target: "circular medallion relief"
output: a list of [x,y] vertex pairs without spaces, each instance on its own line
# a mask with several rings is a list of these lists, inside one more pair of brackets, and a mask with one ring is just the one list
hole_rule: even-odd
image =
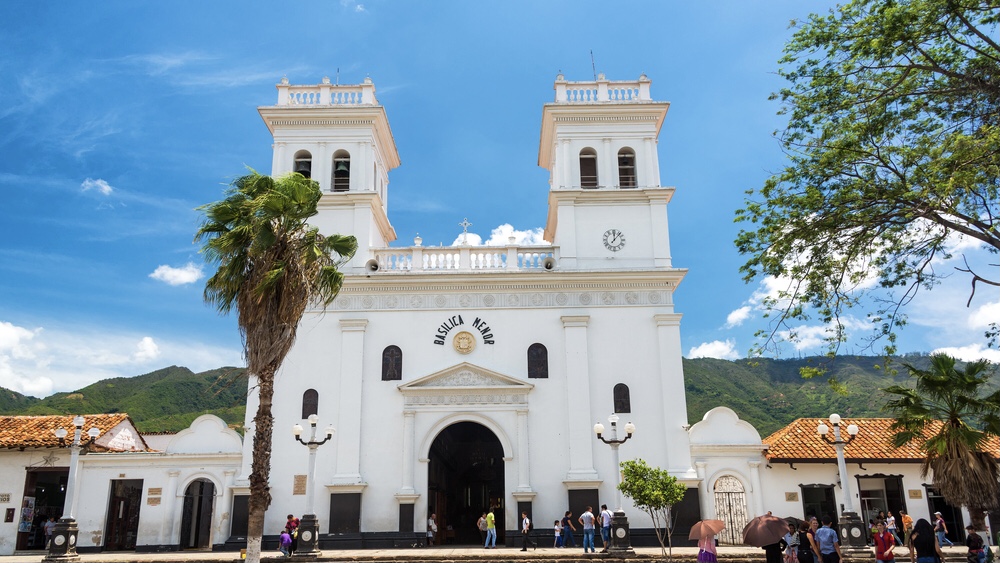
[[659,293],[657,292],[650,292],[648,297],[651,304],[652,303],[658,303],[661,301],[661,297]]
[[458,332],[454,337],[453,342],[454,349],[461,354],[469,354],[475,349],[476,343],[475,337],[467,331]]
[[483,301],[484,305],[489,306],[493,306],[495,303],[495,297],[492,295],[486,295],[483,297]]
[[566,294],[562,293],[560,293],[556,295],[556,301],[558,305],[564,305],[568,302],[568,298]]
[[66,541],[66,537],[63,535],[57,535],[52,540],[55,544],[59,546],[63,545]]
[[374,305],[374,299],[370,296],[365,296],[362,300],[362,304],[363,308],[367,309],[371,309]]
[[312,537],[312,533],[310,530],[306,530],[302,532],[301,537],[304,542],[308,542],[311,541]]
[[857,538],[861,536],[861,532],[860,528],[856,527],[852,528],[850,532],[853,537]]
[[470,295],[464,294],[460,296],[459,301],[460,306],[465,307],[469,307],[472,302],[472,298]]
[[411,299],[411,306],[415,308],[420,308],[423,304],[423,297],[422,297],[418,295],[417,296],[413,296]]
[[590,303],[592,299],[591,295],[588,293],[584,293],[580,295],[579,300],[581,304],[586,305],[590,304]]
[[444,307],[446,305],[447,301],[446,297],[442,295],[439,295],[435,297],[435,302],[436,306],[440,307]]
[[70,546],[75,546],[77,540],[77,536],[74,534],[70,534],[68,537]]
[[615,535],[619,538],[624,538],[626,534],[626,530],[623,528],[617,528],[615,532]]

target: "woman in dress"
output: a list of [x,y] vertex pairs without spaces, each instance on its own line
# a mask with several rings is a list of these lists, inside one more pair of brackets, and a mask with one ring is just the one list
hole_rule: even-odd
[[799,544],[799,540],[797,532],[797,526],[793,523],[788,523],[788,532],[784,537],[785,544],[787,545],[784,560],[785,563],[797,563],[798,561],[797,553]]
[[714,533],[700,539],[698,543],[699,550],[697,560],[700,563],[717,563],[717,551],[715,545]]

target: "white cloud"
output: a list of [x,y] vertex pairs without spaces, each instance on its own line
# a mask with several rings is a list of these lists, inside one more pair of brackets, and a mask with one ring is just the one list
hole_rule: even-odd
[[733,328],[739,326],[751,316],[751,306],[743,306],[731,312],[727,317],[726,328]]
[[168,284],[172,286],[184,285],[193,283],[201,279],[204,275],[201,267],[190,262],[180,268],[176,268],[166,265],[161,265],[156,268],[153,273],[149,274],[149,277]]
[[510,237],[514,237],[514,244],[521,246],[536,246],[547,245],[550,243],[543,239],[543,229],[539,228],[527,230],[515,230],[513,226],[509,224],[502,224],[491,231],[491,237],[484,243],[480,235],[473,233],[467,233],[465,240],[463,244],[463,234],[459,234],[452,243],[452,247],[464,244],[471,246],[508,246]]
[[980,344],[971,344],[966,346],[954,347],[944,347],[933,350],[932,353],[936,354],[941,353],[954,357],[962,361],[969,362],[984,359],[994,363],[1000,363],[1000,350],[992,348],[987,348]]
[[707,342],[695,347],[691,348],[687,356],[689,358],[713,358],[731,360],[739,359],[740,356],[735,347],[735,342],[728,338],[725,342],[716,340],[717,341]]
[[971,329],[985,329],[992,323],[1000,322],[1000,301],[985,304],[975,309],[968,317],[968,324]]
[[103,195],[108,196],[113,192],[113,188],[105,180],[101,179],[94,180],[88,177],[81,185],[81,190],[85,192],[94,189]]
[[32,396],[43,397],[57,391],[73,391],[105,378],[130,377],[172,365],[185,366],[197,372],[229,365],[243,366],[242,350],[207,345],[198,341],[177,341],[125,333],[116,333],[103,327],[36,328],[30,329],[0,320],[0,386]]

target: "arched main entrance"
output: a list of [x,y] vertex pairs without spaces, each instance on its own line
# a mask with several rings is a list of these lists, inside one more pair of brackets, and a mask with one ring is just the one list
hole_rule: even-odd
[[717,479],[714,488],[714,493],[716,517],[725,522],[726,527],[718,537],[720,544],[737,545],[742,544],[741,533],[748,521],[748,517],[745,490],[741,482],[730,474]]
[[185,491],[182,511],[180,549],[203,549],[211,547],[211,532],[213,501],[215,495],[214,484],[206,479],[198,479],[189,484]]
[[494,433],[483,425],[473,422],[459,422],[446,427],[435,439],[428,454],[428,513],[417,518],[424,523],[431,512],[436,513],[439,531],[437,541],[441,543],[466,544],[482,544],[476,523],[480,515],[491,507],[495,508],[498,543],[503,541],[504,462],[501,442]]

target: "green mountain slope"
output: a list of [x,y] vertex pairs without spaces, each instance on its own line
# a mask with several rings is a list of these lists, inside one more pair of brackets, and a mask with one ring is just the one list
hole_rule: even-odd
[[[832,360],[820,357],[782,360],[764,359],[730,361],[704,358],[683,360],[689,424],[697,423],[709,409],[722,405],[731,408],[744,420],[754,425],[763,437],[800,417],[825,417],[834,412],[847,416],[885,416],[880,409],[887,399],[879,389],[907,378],[901,375],[891,376],[876,368],[882,358],[863,356],[842,356]],[[71,393],[58,393],[44,399],[29,397],[0,388],[0,414],[60,414],[128,412],[141,431],[180,431],[200,414],[213,413],[241,431],[244,418],[246,390],[243,368],[226,367],[195,374],[185,367],[172,366],[136,377],[103,380]],[[830,371],[828,376],[806,380],[799,375],[801,367],[822,365]],[[847,385],[847,396],[836,394],[827,383],[830,375]],[[927,364],[927,356],[913,355],[904,360],[921,367]],[[637,386],[632,393],[642,392]]]

